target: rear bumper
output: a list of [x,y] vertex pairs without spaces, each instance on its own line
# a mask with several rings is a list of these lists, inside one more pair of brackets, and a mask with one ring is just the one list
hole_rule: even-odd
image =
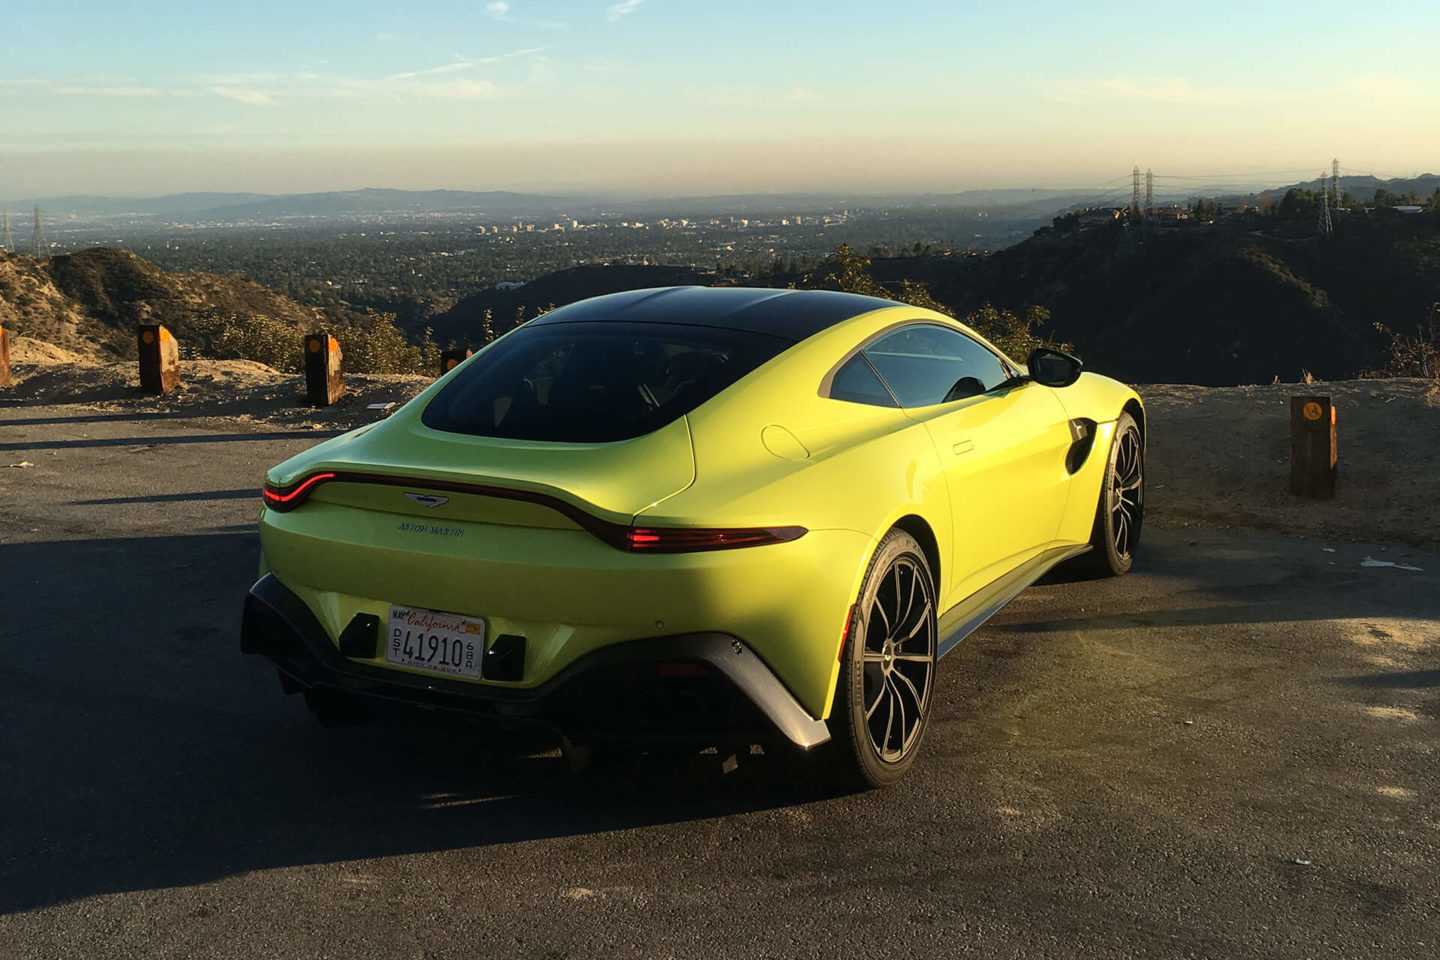
[[[468,716],[543,724],[573,738],[634,738],[666,740],[732,736],[781,737],[801,747],[813,747],[830,739],[826,723],[811,716],[760,658],[741,641],[723,633],[692,633],[611,644],[585,655],[537,687],[518,688],[431,677],[360,663],[342,655],[308,605],[270,573],[252,586],[245,601],[241,641],[242,653],[263,655],[276,665],[292,690],[322,690]],[[694,665],[695,670],[675,671],[675,664]]]

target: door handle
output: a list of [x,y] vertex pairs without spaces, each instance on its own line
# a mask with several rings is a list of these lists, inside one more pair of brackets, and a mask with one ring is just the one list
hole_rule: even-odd
[[963,440],[953,444],[952,449],[953,453],[958,455],[967,453],[973,451],[973,441],[969,440]]

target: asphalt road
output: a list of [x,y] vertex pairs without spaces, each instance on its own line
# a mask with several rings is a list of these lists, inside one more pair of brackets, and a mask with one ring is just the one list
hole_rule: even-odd
[[[942,663],[935,717],[920,764],[896,789],[827,797],[776,756],[747,758],[728,775],[714,758],[577,779],[545,745],[515,746],[474,728],[394,723],[320,730],[261,662],[238,654],[239,602],[256,566],[254,487],[263,467],[314,441],[317,433],[219,433],[168,417],[110,419],[63,408],[0,409],[0,957],[338,957],[835,956],[1398,958],[1440,956],[1440,555],[1218,531],[1148,528],[1138,571],[1123,580],[1036,586]],[[1422,569],[1361,566],[1366,556]]]

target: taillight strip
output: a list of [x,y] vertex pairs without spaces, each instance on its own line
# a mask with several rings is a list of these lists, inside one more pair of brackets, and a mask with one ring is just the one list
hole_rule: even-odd
[[265,501],[271,508],[283,511],[292,509],[306,499],[311,491],[321,483],[336,478],[336,473],[317,473],[288,488],[277,488],[267,483],[263,489],[262,494]]
[[720,528],[637,526],[614,523],[597,517],[560,498],[537,492],[463,482],[337,471],[312,474],[286,488],[265,484],[263,495],[267,507],[278,512],[287,512],[301,505],[320,484],[330,482],[362,483],[472,494],[545,506],[565,516],[608,545],[627,552],[644,553],[674,553],[719,550],[788,542],[798,539],[809,531],[799,526]]

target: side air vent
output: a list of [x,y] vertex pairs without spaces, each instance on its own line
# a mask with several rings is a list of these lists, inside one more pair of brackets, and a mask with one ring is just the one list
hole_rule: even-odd
[[1066,470],[1073,475],[1085,464],[1092,450],[1097,425],[1095,421],[1083,418],[1069,420],[1072,441],[1066,456]]

